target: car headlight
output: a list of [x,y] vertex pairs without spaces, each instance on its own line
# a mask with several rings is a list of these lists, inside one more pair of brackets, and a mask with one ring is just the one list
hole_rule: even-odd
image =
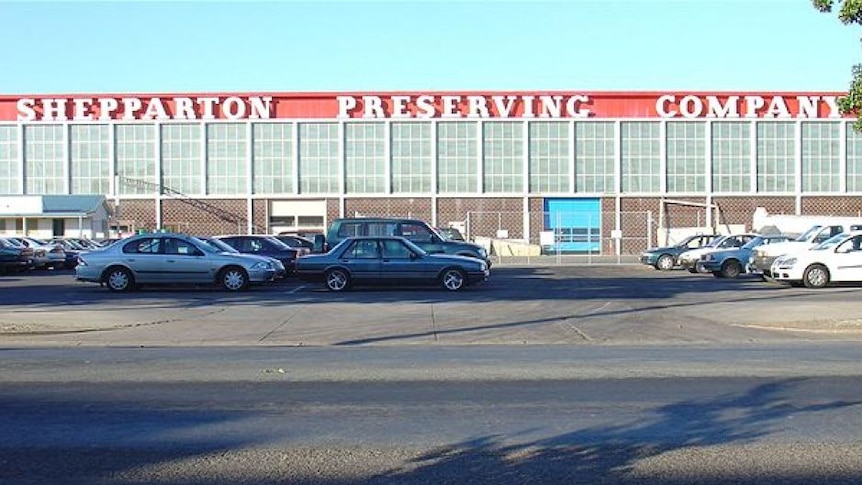
[[483,259],[487,258],[487,250],[486,252],[485,248],[480,248],[478,251],[479,256]]
[[705,261],[713,261],[715,260],[715,256],[711,255],[705,255],[701,258]]
[[269,270],[274,269],[274,268],[271,262],[265,261],[260,261],[262,262],[255,263],[252,267],[253,270]]

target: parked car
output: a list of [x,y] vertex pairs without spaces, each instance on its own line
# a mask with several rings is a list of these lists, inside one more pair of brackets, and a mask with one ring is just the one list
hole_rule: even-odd
[[337,219],[331,224],[323,241],[323,251],[335,246],[348,237],[374,236],[398,236],[406,238],[426,252],[434,254],[438,253],[470,257],[483,261],[490,269],[491,263],[487,250],[479,245],[462,241],[448,240],[436,232],[432,227],[422,220],[412,219],[384,218],[359,218]]
[[836,235],[862,229],[862,220],[859,224],[836,224],[828,225],[815,224],[794,240],[779,244],[761,247],[753,251],[750,262],[750,266],[753,272],[760,273],[766,278],[771,277],[771,268],[774,261],[780,256],[806,250],[814,247]]
[[678,259],[680,266],[692,273],[697,273],[698,269],[697,264],[705,254],[714,251],[741,247],[757,236],[756,234],[748,233],[737,234],[722,236],[703,247],[686,251],[681,254]]
[[648,249],[642,253],[639,259],[641,263],[651,266],[658,270],[670,270],[678,266],[678,258],[682,253],[686,251],[703,247],[721,236],[713,234],[698,234],[689,236],[685,238],[675,245]]
[[740,248],[733,248],[722,250],[714,251],[704,254],[698,264],[698,271],[708,272],[717,277],[728,278],[735,278],[742,274],[747,272],[749,258],[754,249],[764,245],[777,244],[785,242],[791,239],[788,235],[761,235],[752,239]]
[[64,265],[66,269],[73,269],[77,264],[79,254],[88,250],[76,242],[62,238],[55,238],[50,241],[53,244],[57,244],[62,246],[65,252],[65,261]]
[[7,238],[16,242],[23,246],[31,248],[33,252],[34,267],[39,269],[60,268],[65,265],[66,257],[64,249],[61,245],[56,244],[30,237],[16,237]]
[[11,271],[18,271],[28,269],[33,266],[33,250],[29,248],[14,242],[6,238],[0,238],[0,268],[4,274]]
[[430,254],[405,238],[397,236],[381,236],[377,237],[350,237],[343,240],[326,254],[317,254],[301,258],[297,261],[297,275],[302,279],[315,282],[323,282],[330,291],[343,291],[356,284],[384,284],[406,286],[437,284],[450,291],[458,291],[469,285],[488,280],[489,269],[486,263],[476,258],[441,254]]
[[294,272],[295,266],[299,253],[297,249],[292,248],[270,235],[225,235],[215,237],[227,244],[243,254],[250,254],[278,259],[282,263],[289,274]]
[[269,259],[257,256],[222,252],[194,237],[182,234],[166,233],[137,235],[102,249],[81,253],[76,270],[76,280],[105,284],[110,291],[129,291],[142,284],[159,283],[220,284],[225,290],[234,291],[246,290],[251,284],[271,282],[275,276],[275,267]]
[[773,279],[780,282],[785,282],[793,286],[805,286],[811,288],[822,288],[832,283],[851,282],[862,282],[862,230],[837,235],[808,250],[799,251],[781,256],[774,261],[770,271]]
[[[212,237],[204,237],[198,236],[198,239],[208,244],[217,250],[222,252],[231,253],[242,254],[234,248],[220,239]],[[286,277],[287,271],[283,264],[280,260],[273,258],[269,258],[276,268],[276,279],[282,279]]]
[[461,232],[457,228],[451,227],[437,227],[436,229],[438,233],[444,238],[448,240],[457,241],[466,241]]
[[297,235],[276,235],[275,238],[292,248],[299,250],[299,256],[301,256],[312,253],[314,248],[314,244],[313,240]]

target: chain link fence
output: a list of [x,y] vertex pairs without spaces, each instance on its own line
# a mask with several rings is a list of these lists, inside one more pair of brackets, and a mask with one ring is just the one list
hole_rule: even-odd
[[646,249],[655,244],[657,223],[652,213],[648,211],[620,212],[572,212],[490,212],[468,212],[463,228],[467,238],[486,247],[497,264],[543,264],[554,265],[577,264],[637,264],[639,255]]

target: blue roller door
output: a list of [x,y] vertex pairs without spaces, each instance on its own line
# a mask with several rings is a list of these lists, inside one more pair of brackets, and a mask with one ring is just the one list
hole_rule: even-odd
[[570,252],[599,252],[601,248],[601,201],[597,198],[581,198],[577,199],[544,199],[544,206],[545,217],[544,226],[546,231],[554,231],[555,244],[553,248],[544,248],[548,250]]

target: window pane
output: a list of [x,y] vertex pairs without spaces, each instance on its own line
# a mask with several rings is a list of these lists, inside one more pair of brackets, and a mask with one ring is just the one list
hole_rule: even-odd
[[385,193],[385,163],[384,156],[385,144],[384,123],[345,123],[345,163],[346,189],[347,193]]
[[166,124],[161,126],[161,151],[163,184],[165,188],[187,194],[201,194],[201,126],[197,124]]
[[793,122],[758,122],[757,127],[757,192],[793,192],[795,188],[795,148],[794,144],[795,134],[795,127]]
[[253,157],[254,193],[275,194],[294,192],[293,181],[293,126],[287,123],[258,123],[253,126]]
[[24,126],[25,150],[25,186],[27,194],[61,194],[65,192],[64,173],[64,152],[63,148],[64,140],[64,127],[59,125]]
[[705,124],[701,122],[667,122],[667,192],[703,192],[705,188],[706,149],[705,145]]
[[299,125],[299,163],[300,193],[339,193],[338,125],[334,123],[304,123]]
[[243,194],[247,192],[247,172],[246,152],[247,148],[246,131],[246,125],[238,123],[215,123],[206,125],[207,145],[207,192],[211,194]]
[[73,194],[106,194],[109,190],[110,162],[109,127],[105,125],[72,125],[70,129],[71,142],[70,146],[71,168],[71,190]]
[[751,151],[750,124],[745,122],[713,122],[712,127],[712,164],[713,192],[749,192],[751,178]]
[[807,192],[835,192],[839,191],[840,139],[840,127],[838,123],[820,122],[804,122],[802,126],[802,191]]
[[621,171],[622,179],[622,191],[627,193],[650,192],[658,192],[660,188],[660,124],[655,122],[623,122],[621,126],[622,134],[622,167]]
[[477,125],[473,122],[439,122],[438,127],[438,150],[437,155],[439,192],[444,193],[473,193],[477,192],[476,180],[478,175],[477,158]]
[[529,126],[529,159],[530,193],[565,192],[570,192],[569,169],[570,165],[569,154],[569,124],[564,122],[532,122]]
[[391,127],[392,190],[396,193],[431,193],[432,149],[432,125],[428,123],[402,123],[394,122]]
[[590,193],[614,193],[615,135],[614,122],[576,122],[575,128],[576,191]]
[[21,193],[21,188],[19,183],[20,177],[20,169],[18,159],[18,131],[16,126],[0,126],[0,194],[16,194]]
[[523,139],[523,123],[517,122],[485,122],[484,127],[483,153],[484,157],[484,192],[493,193],[507,193],[523,191],[524,156]]
[[118,193],[123,194],[151,194],[157,192],[156,168],[155,145],[155,127],[151,125],[116,125],[115,154],[119,179]]

